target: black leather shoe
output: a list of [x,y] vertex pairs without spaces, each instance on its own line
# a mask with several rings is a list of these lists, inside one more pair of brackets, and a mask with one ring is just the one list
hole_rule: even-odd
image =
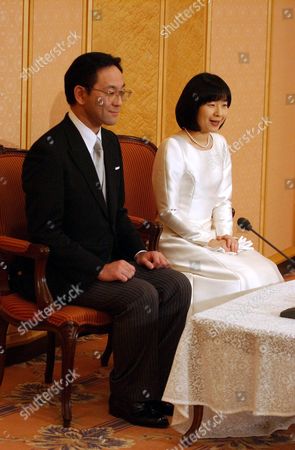
[[141,426],[146,427],[161,428],[165,428],[169,426],[169,423],[167,417],[153,409],[149,402],[136,402],[128,405],[120,402],[111,398],[109,404],[109,410],[110,414],[116,417],[121,418],[132,424]]
[[168,402],[163,401],[159,400],[155,400],[150,402],[152,408],[157,412],[164,415],[168,416],[172,416],[173,414],[174,409],[174,405]]

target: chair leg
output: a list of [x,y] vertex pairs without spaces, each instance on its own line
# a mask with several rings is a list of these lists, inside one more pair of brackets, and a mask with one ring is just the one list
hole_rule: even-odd
[[78,335],[78,326],[72,323],[68,323],[61,331],[62,360],[62,386],[63,388],[61,394],[62,411],[63,421],[63,425],[65,428],[70,427],[71,423],[72,416],[71,409],[71,400],[72,382],[74,381],[73,376],[74,359],[75,355],[76,343]]
[[196,438],[197,437],[197,433],[202,421],[203,415],[203,409],[204,409],[202,405],[194,405],[193,410],[194,408],[193,417],[193,421],[190,428],[184,435],[182,438],[182,440],[186,446],[190,446],[195,441],[191,439],[191,435],[192,435]]
[[47,353],[46,362],[45,379],[45,383],[52,383],[53,379],[53,374],[55,359],[55,344],[56,338],[55,333],[51,332],[48,331],[47,336]]
[[0,318],[0,385],[2,384],[4,373],[5,368],[6,350],[6,336],[9,323],[6,321],[1,317]]
[[112,332],[111,330],[108,334],[108,339],[106,347],[101,357],[101,363],[102,367],[104,367],[108,366],[109,359],[111,355],[112,351]]

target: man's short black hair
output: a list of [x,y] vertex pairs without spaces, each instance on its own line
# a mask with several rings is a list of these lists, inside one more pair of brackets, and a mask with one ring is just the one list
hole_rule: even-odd
[[111,66],[116,66],[122,73],[123,71],[120,64],[121,60],[119,57],[114,57],[109,54],[98,52],[90,52],[81,55],[75,59],[67,71],[64,77],[64,85],[67,102],[71,105],[75,104],[76,100],[74,94],[74,89],[76,85],[84,86],[89,92],[97,80],[97,70]]
[[175,112],[178,125],[183,129],[184,128],[195,131],[201,131],[197,122],[197,116],[200,106],[210,101],[223,100],[227,101],[228,107],[231,105],[231,92],[229,87],[219,76],[205,72],[193,77],[186,85],[183,90],[177,103]]

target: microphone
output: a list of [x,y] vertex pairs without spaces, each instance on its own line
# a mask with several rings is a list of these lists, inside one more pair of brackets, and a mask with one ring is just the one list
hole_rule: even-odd
[[253,228],[249,220],[245,218],[242,217],[237,220],[237,224],[240,229],[243,230],[251,231],[255,234],[261,239],[269,245],[285,258],[291,265],[292,266],[287,266],[287,271],[289,272],[293,266],[294,269],[295,267],[295,261],[287,256],[287,255],[280,250],[255,230]]
[[237,220],[237,224],[240,229],[249,231],[252,230],[252,226],[249,220],[241,217]]
[[103,106],[104,104],[103,98],[102,97],[98,97],[97,100],[98,107],[99,106]]

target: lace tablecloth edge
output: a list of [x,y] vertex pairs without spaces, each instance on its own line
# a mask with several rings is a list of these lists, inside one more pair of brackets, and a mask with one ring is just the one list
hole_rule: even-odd
[[219,408],[216,408],[216,405],[209,404],[204,402],[195,403],[189,402],[181,402],[172,398],[167,396],[163,396],[161,400],[171,403],[176,406],[188,406],[186,407],[195,406],[202,406],[210,408],[213,411],[217,413],[219,412],[226,415],[239,413],[243,412],[247,412],[252,414],[255,416],[263,416],[286,417],[291,417],[295,416],[295,410],[290,411],[286,412],[270,411],[255,411],[246,407],[244,408],[231,409],[227,410]]

